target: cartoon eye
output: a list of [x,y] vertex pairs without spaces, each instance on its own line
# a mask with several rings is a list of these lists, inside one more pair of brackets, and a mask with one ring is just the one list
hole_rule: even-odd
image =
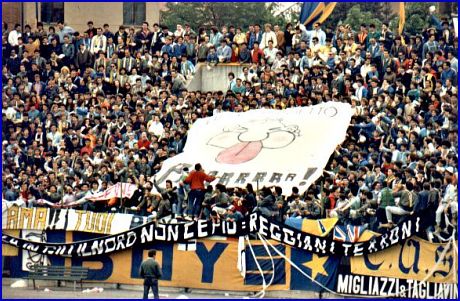
[[288,146],[294,141],[296,137],[294,133],[288,131],[282,130],[281,130],[270,133],[268,138],[262,141],[264,149],[265,148],[270,149],[274,149],[283,148]]

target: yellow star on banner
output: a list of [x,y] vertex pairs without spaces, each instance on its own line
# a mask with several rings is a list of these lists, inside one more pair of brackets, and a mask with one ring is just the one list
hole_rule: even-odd
[[324,269],[324,265],[328,259],[328,257],[327,256],[323,257],[319,257],[318,255],[314,254],[312,254],[312,258],[309,262],[303,263],[303,265],[311,270],[311,274],[313,279],[316,279],[317,274],[321,274],[327,277],[328,275],[327,271]]

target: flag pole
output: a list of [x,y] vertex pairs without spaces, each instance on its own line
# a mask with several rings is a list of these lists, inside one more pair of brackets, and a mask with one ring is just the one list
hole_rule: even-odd
[[123,209],[123,193],[122,195],[123,183],[121,182],[119,182],[120,186],[120,210],[121,208],[120,213]]

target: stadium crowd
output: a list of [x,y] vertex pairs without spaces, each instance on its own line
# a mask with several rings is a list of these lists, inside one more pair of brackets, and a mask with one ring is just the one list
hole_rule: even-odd
[[[139,188],[131,199],[83,203],[82,209],[104,211],[125,208],[137,214],[176,217],[239,220],[254,209],[280,222],[292,217],[315,219],[336,216],[341,224],[364,225],[376,231],[391,227],[407,215],[430,209],[423,217],[431,221],[428,233],[439,233],[457,224],[457,163],[458,159],[457,104],[458,40],[449,21],[428,24],[418,36],[394,34],[385,23],[379,28],[372,24],[363,24],[357,29],[343,23],[336,28],[323,28],[317,22],[310,31],[303,26],[289,24],[285,27],[255,24],[245,28],[231,26],[193,29],[187,24],[173,28],[144,22],[140,29],[119,27],[114,33],[108,24],[98,27],[90,21],[85,32],[77,32],[63,22],[45,28],[40,22],[34,30],[27,24],[22,32],[20,24],[9,30],[4,22],[2,34],[2,119],[3,199],[24,206],[51,206],[59,208],[104,190],[118,182],[135,183]],[[249,184],[245,189],[204,184],[213,180],[198,164],[195,170],[184,170],[182,180],[176,188],[169,182],[166,187],[158,187],[155,177],[164,160],[182,152],[190,126],[198,119],[227,111],[240,112],[262,107],[282,110],[287,107],[308,106],[329,101],[349,102],[355,111],[346,139],[333,153],[322,177],[302,195],[296,187],[287,193],[276,187],[264,187],[258,192]],[[228,91],[187,91],[187,83],[200,63],[212,68],[217,64],[242,63],[240,74],[228,74]],[[159,194],[151,193],[155,185]]]

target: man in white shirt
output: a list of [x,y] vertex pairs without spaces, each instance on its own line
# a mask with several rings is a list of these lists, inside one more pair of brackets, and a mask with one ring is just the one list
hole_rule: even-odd
[[359,101],[361,101],[364,95],[363,96],[364,90],[366,88],[364,88],[362,80],[359,80],[355,83],[357,83],[357,88],[355,94],[355,95]]
[[326,44],[326,36],[325,32],[321,29],[320,23],[316,23],[313,25],[314,29],[313,30],[308,32],[310,38],[309,45],[313,45],[313,38],[318,38],[318,43],[322,46]]
[[133,73],[129,76],[129,81],[132,86],[136,84],[137,79],[141,79],[141,76],[137,74],[137,70],[138,69],[134,68],[130,71]]
[[97,30],[97,35],[92,38],[91,48],[91,52],[94,54],[98,53],[101,49],[104,53],[106,52],[107,40],[106,36],[103,35],[103,31],[102,28],[99,27]]
[[277,52],[278,54],[278,49],[274,47],[274,43],[271,39],[268,43],[268,47],[264,49],[264,55],[266,60],[269,65],[272,65],[276,57]]
[[22,35],[20,32],[20,28],[21,28],[20,24],[15,24],[14,30],[11,31],[8,36],[8,43],[13,47],[18,46],[18,38],[22,36]]
[[57,129],[56,125],[53,124],[51,127],[51,131],[48,133],[47,134],[47,139],[51,139],[53,148],[54,147],[58,147],[60,143],[62,138],[62,134],[58,132],[57,133]]
[[253,77],[256,76],[256,71],[255,73],[253,69],[249,70],[249,68],[244,66],[243,71],[239,76],[243,81],[247,81],[251,82]]
[[154,119],[150,121],[148,125],[147,124],[148,132],[151,134],[155,135],[159,137],[162,137],[164,130],[163,125],[160,121],[160,120],[159,116],[155,115]]
[[277,47],[277,38],[275,32],[274,33],[271,29],[271,24],[267,24],[269,23],[265,24],[265,31],[262,36],[262,39],[260,43],[260,49],[264,50],[265,47],[266,49],[269,45],[269,42],[272,41],[273,43],[273,47]]

